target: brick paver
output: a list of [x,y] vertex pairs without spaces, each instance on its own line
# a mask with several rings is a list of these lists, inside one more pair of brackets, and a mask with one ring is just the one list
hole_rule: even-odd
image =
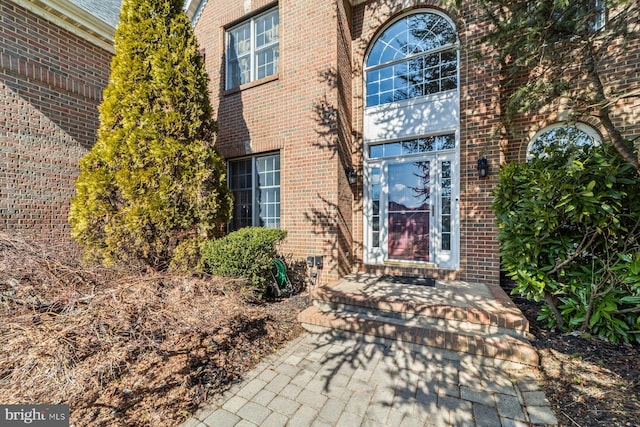
[[317,335],[305,334],[290,343],[277,354],[270,356],[246,376],[243,382],[236,385],[209,405],[201,409],[182,426],[191,427],[208,427],[254,425],[281,426],[467,426],[518,426],[555,425],[557,420],[533,375],[527,369],[494,366],[489,358],[483,358],[389,340],[369,340],[332,332]]

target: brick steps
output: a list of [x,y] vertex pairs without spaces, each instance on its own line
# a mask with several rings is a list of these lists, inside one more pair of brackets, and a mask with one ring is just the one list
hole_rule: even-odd
[[[466,320],[458,320],[463,316],[440,317],[434,313],[430,313],[426,316],[424,313],[387,311],[348,305],[315,301],[314,304],[321,312],[340,312],[349,315],[358,315],[361,317],[379,321],[415,327],[419,327],[434,328],[446,332],[460,332],[466,334],[480,334],[484,336],[496,336],[505,334],[521,339],[526,339],[528,335],[527,331],[506,328],[495,325],[488,322],[475,322]],[[449,314],[457,311],[458,307],[448,307],[444,306],[442,312]],[[444,311],[447,309],[452,309],[449,311]]]
[[378,316],[397,318],[422,324],[436,323],[440,327],[453,326],[456,330],[483,331],[487,333],[505,333],[514,337],[525,338],[529,336],[529,325],[527,320],[515,306],[507,305],[498,313],[471,307],[465,307],[443,304],[428,304],[414,301],[346,293],[329,288],[318,288],[311,293],[314,304],[321,307],[322,311],[337,310],[350,311]]
[[506,306],[499,313],[468,307],[458,307],[449,305],[420,303],[412,301],[369,296],[339,292],[329,288],[318,288],[311,293],[315,304],[299,314],[298,319],[306,329],[312,332],[321,332],[331,329],[395,340],[418,345],[437,348],[532,366],[538,366],[538,354],[525,337],[529,335],[527,319],[514,307]]

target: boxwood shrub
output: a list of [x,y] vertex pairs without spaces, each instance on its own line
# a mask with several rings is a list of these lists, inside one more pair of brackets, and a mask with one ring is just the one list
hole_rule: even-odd
[[202,263],[205,271],[222,277],[246,278],[258,298],[264,297],[268,286],[273,279],[271,273],[274,258],[277,257],[277,245],[286,237],[287,231],[260,227],[247,227],[230,233],[222,238],[207,241],[202,247]]

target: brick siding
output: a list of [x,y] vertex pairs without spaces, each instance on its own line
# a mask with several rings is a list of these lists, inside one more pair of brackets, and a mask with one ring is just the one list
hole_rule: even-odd
[[[280,25],[280,59],[278,76],[245,85],[238,90],[225,91],[224,68],[224,27],[255,14],[276,3],[262,1],[226,0],[209,0],[194,28],[200,45],[206,52],[206,64],[211,80],[212,104],[220,127],[215,142],[222,155],[228,159],[280,149],[281,161],[281,227],[289,232],[282,251],[298,258],[314,255],[324,256],[325,264],[320,281],[333,281],[351,268],[345,257],[351,246],[351,202],[353,196],[344,178],[344,166],[349,160],[345,158],[350,150],[349,129],[350,123],[341,116],[349,115],[350,99],[347,92],[338,93],[338,86],[345,87],[344,80],[337,81],[337,68],[348,69],[348,51],[342,46],[339,60],[336,46],[347,42],[348,28],[344,24],[350,11],[332,1],[303,2],[291,0],[279,1]],[[344,32],[338,41],[339,24]],[[348,74],[339,77],[351,83]]]
[[[435,7],[449,15],[457,25],[461,42],[460,121],[460,269],[456,271],[413,267],[365,266],[362,261],[363,245],[362,177],[363,155],[363,81],[362,68],[367,47],[379,30],[394,17],[406,11],[399,2],[371,1],[353,6],[347,1],[279,2],[280,18],[280,70],[277,77],[247,85],[240,90],[224,91],[224,28],[275,3],[259,2],[209,0],[196,26],[196,34],[206,53],[206,61],[211,80],[212,101],[221,127],[215,144],[227,159],[280,149],[282,213],[281,227],[289,232],[284,251],[300,259],[308,255],[324,255],[327,262],[324,281],[330,281],[354,269],[405,274],[414,274],[498,284],[500,271],[494,217],[490,209],[491,189],[495,186],[501,158],[500,145],[498,69],[494,53],[480,43],[483,27],[479,23],[480,6],[474,2],[465,2],[459,11],[449,10],[437,3],[413,1],[414,7]],[[487,157],[491,166],[490,178],[478,180],[476,165],[479,157]],[[357,185],[349,186],[343,169],[351,165],[358,171],[359,179]]]
[[70,199],[75,192],[74,181],[79,171],[78,162],[95,140],[98,123],[98,106],[108,79],[111,54],[91,44],[12,3],[0,1],[0,229],[18,231],[47,240],[65,240],[69,238],[68,214]]

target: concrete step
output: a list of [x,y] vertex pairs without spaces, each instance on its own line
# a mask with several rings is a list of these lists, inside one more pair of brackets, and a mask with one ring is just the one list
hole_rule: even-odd
[[402,319],[398,319],[342,310],[330,311],[322,311],[319,307],[314,305],[301,312],[298,319],[307,330],[317,333],[333,330],[337,330],[400,341],[417,345],[438,348],[460,353],[464,353],[480,357],[497,359],[524,365],[538,366],[538,354],[528,341],[506,334],[465,333],[451,329],[444,329],[434,326],[421,325]]

